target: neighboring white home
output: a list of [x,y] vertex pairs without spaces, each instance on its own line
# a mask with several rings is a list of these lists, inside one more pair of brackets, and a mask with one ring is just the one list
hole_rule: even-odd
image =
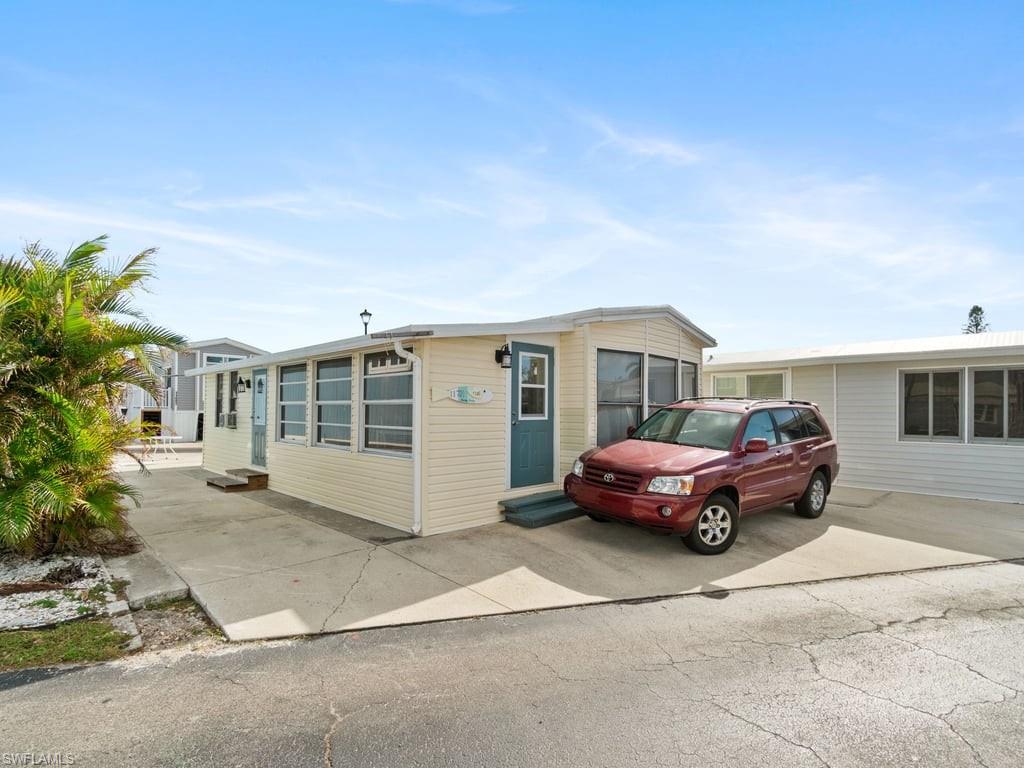
[[715,340],[671,306],[649,306],[589,310],[516,322],[477,324],[416,325],[262,356],[185,371],[205,376],[206,405],[203,467],[222,474],[231,469],[266,471],[270,489],[421,535],[450,531],[502,520],[501,501],[541,492],[560,492],[562,479],[580,453],[595,445],[626,437],[626,430],[666,403],[697,394],[703,348],[714,346]]
[[121,413],[129,421],[139,421],[155,430],[159,428],[168,433],[179,435],[188,442],[202,439],[204,428],[203,418],[204,396],[199,377],[183,373],[188,369],[239,360],[259,354],[265,354],[265,350],[228,338],[219,338],[190,343],[183,351],[165,353],[159,372],[163,379],[159,402],[150,394],[135,386],[128,386],[122,397]]
[[806,399],[818,403],[840,441],[840,485],[969,498],[1024,502],[1024,331],[1018,331],[777,350],[709,356],[704,366],[704,390],[711,395]]

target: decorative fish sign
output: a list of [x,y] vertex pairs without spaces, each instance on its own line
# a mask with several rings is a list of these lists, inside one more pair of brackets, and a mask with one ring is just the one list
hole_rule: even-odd
[[459,385],[450,389],[432,388],[432,400],[437,401],[445,399],[450,399],[456,402],[466,404],[482,404],[492,402],[494,393],[486,387],[471,385]]

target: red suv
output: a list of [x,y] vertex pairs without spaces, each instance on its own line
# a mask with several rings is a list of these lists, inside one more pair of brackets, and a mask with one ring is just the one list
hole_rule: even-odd
[[720,398],[695,398],[684,400],[657,411],[625,439],[582,454],[563,483],[567,496],[596,521],[618,520],[681,536],[688,547],[701,554],[720,554],[736,541],[740,517],[794,501],[797,513],[813,519],[822,515],[830,489],[838,474],[837,444],[816,405],[805,401],[773,401]]

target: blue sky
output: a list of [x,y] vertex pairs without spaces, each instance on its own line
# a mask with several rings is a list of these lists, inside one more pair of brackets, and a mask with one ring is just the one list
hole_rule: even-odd
[[378,329],[410,323],[514,320],[603,305],[671,303],[719,340],[721,351],[956,333],[972,303],[982,303],[995,330],[1024,329],[1024,7],[1019,3],[734,3],[423,0],[316,3],[60,3],[9,0],[0,7],[3,172],[0,176],[0,251],[10,254],[34,239],[62,251],[74,242],[107,232],[118,255],[158,245],[160,278],[141,300],[153,319],[195,338],[230,336],[273,350],[358,334],[364,304]]

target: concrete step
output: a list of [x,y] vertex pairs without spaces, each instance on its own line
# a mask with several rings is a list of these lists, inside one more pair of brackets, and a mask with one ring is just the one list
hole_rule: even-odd
[[249,483],[245,480],[233,477],[217,476],[206,481],[207,486],[218,488],[225,492],[236,492],[249,490]]
[[584,513],[573,502],[563,497],[563,501],[550,502],[546,504],[535,504],[525,509],[506,512],[505,521],[521,527],[535,528],[553,524],[578,517]]
[[565,496],[562,490],[541,492],[504,500],[499,503],[503,510],[507,512],[524,510],[534,506],[542,505],[565,500]]
[[239,468],[235,469],[229,469],[225,472],[230,476],[247,481],[248,490],[263,490],[267,489],[269,476],[267,472],[248,468]]

